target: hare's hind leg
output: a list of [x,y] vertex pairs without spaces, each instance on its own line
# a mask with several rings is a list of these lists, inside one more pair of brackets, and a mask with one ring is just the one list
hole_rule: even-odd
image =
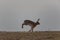
[[22,24],[22,29],[24,25],[25,24]]

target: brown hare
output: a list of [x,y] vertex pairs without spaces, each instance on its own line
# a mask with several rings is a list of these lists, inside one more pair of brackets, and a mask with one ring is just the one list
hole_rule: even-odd
[[22,27],[23,29],[23,25],[27,25],[31,26],[31,30],[28,30],[33,32],[33,28],[34,28],[38,25],[40,25],[39,20],[41,19],[39,19],[35,22],[34,22],[30,20],[24,20],[24,24],[23,22]]

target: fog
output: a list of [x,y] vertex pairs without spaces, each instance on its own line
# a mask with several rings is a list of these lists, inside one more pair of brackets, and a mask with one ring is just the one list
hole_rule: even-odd
[[23,30],[22,27],[21,29],[22,24],[24,21],[25,20],[31,20],[35,22],[36,22],[39,17],[40,19],[39,23],[40,21],[40,25],[37,25],[34,29],[34,31],[60,31],[60,1],[58,0],[0,0],[0,31],[28,31],[32,28],[29,26],[24,26]]

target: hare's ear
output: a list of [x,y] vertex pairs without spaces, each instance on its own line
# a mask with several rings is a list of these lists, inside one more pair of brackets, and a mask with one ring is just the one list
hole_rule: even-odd
[[40,18],[37,20],[37,23],[40,19]]

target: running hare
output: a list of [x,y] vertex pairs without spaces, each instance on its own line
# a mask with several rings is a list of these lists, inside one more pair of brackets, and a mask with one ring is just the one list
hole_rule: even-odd
[[39,20],[41,19],[39,19],[35,22],[34,22],[30,20],[24,20],[24,24],[23,22],[22,27],[23,29],[23,25],[27,25],[31,26],[31,30],[28,30],[33,32],[33,28],[34,28],[38,25],[40,25]]

